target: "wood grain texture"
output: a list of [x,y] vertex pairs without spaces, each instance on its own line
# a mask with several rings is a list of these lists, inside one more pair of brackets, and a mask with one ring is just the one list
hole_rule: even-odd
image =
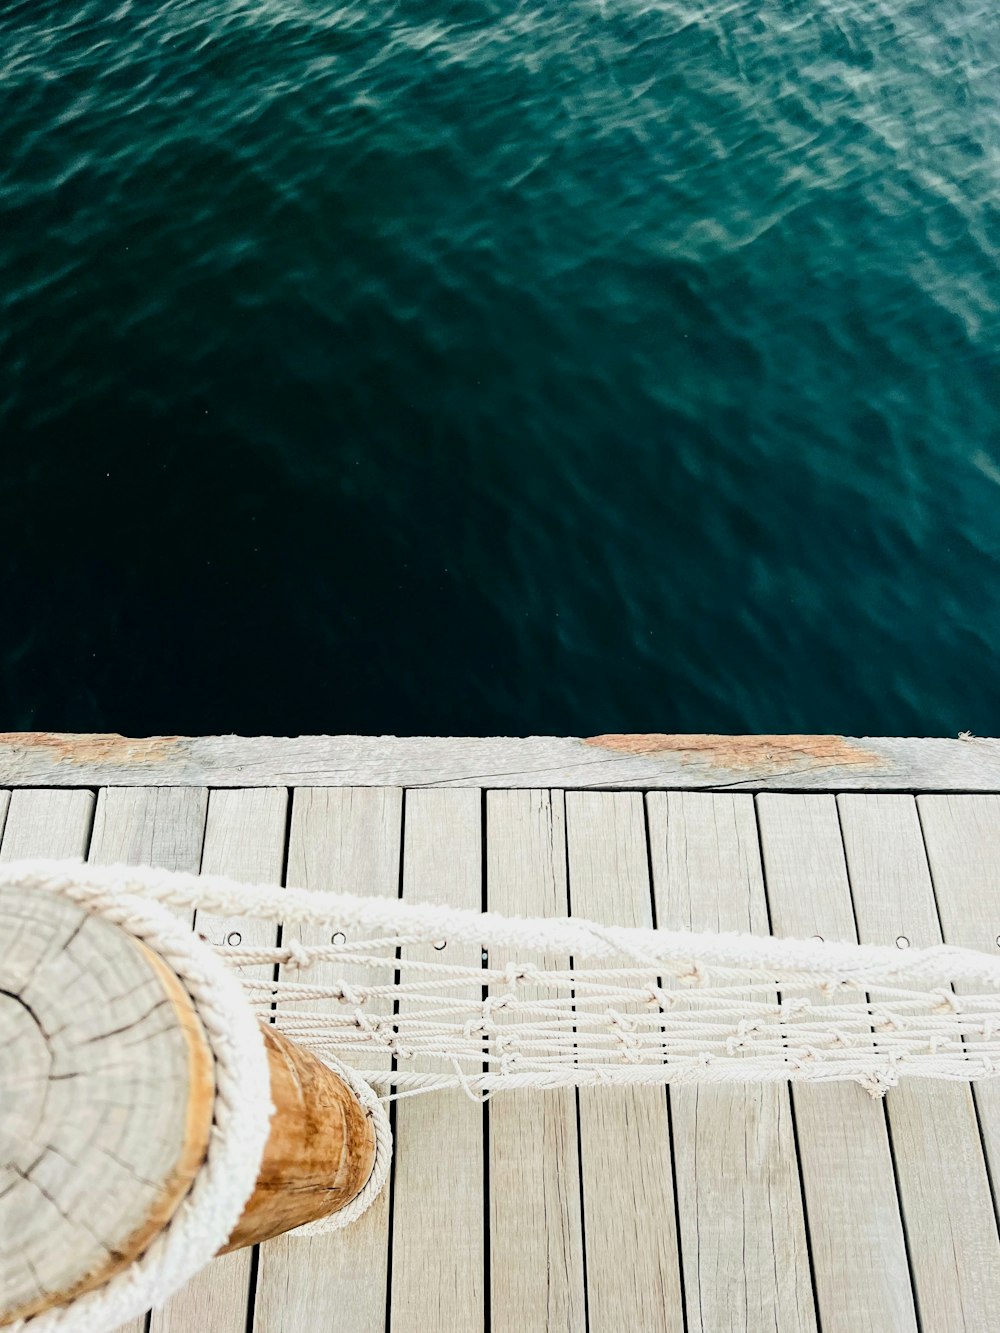
[[[815,1330],[816,1322],[788,1086],[717,1086],[672,1088],[671,1095],[688,1328],[693,1333],[759,1333],[788,1330]],[[651,856],[659,927],[768,934],[768,922],[752,796],[653,792],[647,798]]]
[[[883,1104],[854,1082],[823,1085],[797,1084],[792,1091],[816,1290],[824,1330],[861,1331],[916,1330],[916,1318]],[[857,935],[836,803],[834,796],[761,794],[756,800],[771,926],[775,935],[806,939],[816,936],[832,941],[856,942]]]
[[[971,1086],[922,1080],[906,1082],[888,1094],[886,1103],[919,1314],[925,1329],[985,1329],[995,1325],[995,1312],[1000,1300],[1000,1259],[989,1179],[984,1162]],[[845,796],[838,799],[860,942],[888,946],[904,938],[910,947],[928,947],[941,942],[941,930],[915,802],[911,796],[882,795],[865,797]]]
[[[27,790],[16,794],[18,798],[13,804],[13,814],[8,810],[0,846],[0,859],[11,860],[34,856],[45,857],[73,857],[86,856],[95,806],[93,792],[64,790],[54,792],[43,790]],[[145,1319],[124,1326],[120,1333],[144,1333]],[[5,793],[4,808],[14,795]]]
[[[458,1090],[400,1101],[397,1105],[390,1333],[425,1333],[429,1329],[461,1329],[465,1333],[477,1333],[485,1324],[484,1110]],[[406,799],[403,875],[403,899],[479,910],[482,902],[481,799],[479,791],[408,791]],[[448,942],[439,953],[431,946],[409,946],[405,956],[431,961],[441,960],[479,967],[481,950]],[[405,1061],[405,1068],[434,1068],[434,1062]]]
[[[389,1233],[389,1191],[387,1187],[366,1214],[344,1232],[311,1238],[280,1237],[261,1245],[253,1321],[255,1333],[342,1333],[381,1333],[385,1332]],[[305,789],[294,791],[287,879],[306,888],[390,897],[398,895],[402,793],[397,789]],[[335,976],[353,980],[346,967],[326,963],[310,969],[309,977],[320,983]],[[296,929],[296,937],[306,943],[329,943],[329,932]],[[392,981],[391,968],[379,980]],[[189,1324],[184,1333],[206,1326]],[[364,973],[364,978],[371,981],[378,973]],[[314,1009],[324,1002],[309,1001]]]
[[704,789],[972,791],[1000,791],[1000,741],[994,739],[852,738],[821,736],[608,735],[585,738],[546,737],[452,738],[328,736],[286,738],[225,736],[126,738],[114,735],[8,733],[0,736],[0,784],[7,786],[149,785],[234,787],[269,786],[433,786]]
[[[996,956],[1000,947],[1000,796],[944,796],[917,800],[943,937],[947,943],[976,949]],[[975,1093],[981,1116],[987,1150],[995,1181],[1000,1167],[1000,1119],[1000,1090],[994,1081],[977,1085]]]
[[[202,873],[223,875],[242,882],[281,884],[284,866],[287,814],[289,797],[284,788],[260,788],[244,790],[223,790],[210,792],[201,865]],[[277,944],[280,930],[275,923],[244,917],[226,917],[200,911],[195,914],[194,927],[206,940],[219,947],[243,945],[269,947]],[[271,964],[241,964],[238,970],[241,975],[268,980],[274,975]]]
[[37,856],[52,857],[81,857],[86,854],[95,801],[93,793],[88,791],[20,790],[12,793],[3,803],[7,816],[0,845],[0,859],[7,861]]
[[147,864],[170,870],[198,872],[204,837],[208,792],[202,787],[131,786],[102,789],[98,795],[89,859],[100,864]]
[[[200,863],[205,872],[227,875],[250,882],[280,883],[283,869],[288,795],[284,788],[260,788],[248,790],[213,791],[207,799],[207,821],[204,794],[178,789],[162,804],[151,801],[137,812],[142,820],[141,847],[152,855],[169,855]],[[150,1333],[187,1333],[203,1329],[216,1333],[245,1333],[253,1267],[253,1252],[245,1250],[218,1257],[152,1315]],[[214,944],[224,943],[236,928],[246,944],[274,945],[277,940],[277,927],[270,923],[241,919],[237,922],[204,913],[195,913],[194,927]],[[116,821],[132,814],[126,799],[116,795],[113,813]],[[247,972],[268,978],[272,970],[266,966],[247,966]],[[120,842],[122,836],[111,831],[110,846]],[[198,830],[200,812],[204,827],[204,842]]]
[[917,803],[944,937],[947,942],[997,954],[1000,935],[1000,795],[919,797]]
[[[643,1329],[645,1333],[683,1329],[684,1321],[676,1231],[667,1097],[663,1088],[649,1087],[581,1088],[579,1106],[590,1333],[610,1333],[625,1328]],[[574,792],[565,794],[570,901],[573,914],[627,926],[651,926],[652,908],[642,795]]]
[[[489,1104],[489,1153],[492,1333],[575,1333],[585,1327],[583,1245],[576,1093],[571,1088],[542,1093],[524,1088],[495,1098]],[[510,915],[566,916],[568,911],[563,793],[543,791],[501,791],[487,795],[487,903],[490,910]],[[502,968],[514,958],[509,951],[494,950],[489,965]],[[545,956],[547,967],[568,966],[567,957]],[[525,986],[521,992],[528,998],[538,989]]]
[[0,860],[12,860],[35,856],[44,857],[75,857],[86,855],[94,806],[94,796],[91,792],[26,790],[0,797],[0,811],[5,817],[0,845]]
[[[702,1103],[699,1117],[684,1119],[674,1090],[675,1132],[689,1329],[812,1327],[803,1246],[795,1240],[802,1204],[774,1164],[774,1117],[744,1116],[726,1128]],[[885,1102],[922,1328],[992,1330],[999,1305],[996,1227],[973,1097],[967,1086],[907,1084],[891,1092]],[[759,864],[745,810],[748,797],[652,794],[648,799],[659,924],[744,928],[759,919]],[[261,1246],[256,1305],[249,1314],[255,1333],[385,1333],[388,1191],[364,1220],[343,1234],[311,1241],[276,1239]],[[838,799],[860,938],[887,944],[904,934],[913,944],[933,943],[939,929],[916,804],[911,796],[848,795]],[[290,879],[311,886],[393,895],[398,891],[400,792],[366,788],[299,791],[295,796]],[[572,1186],[572,1145],[563,1141],[568,1121],[544,1122],[539,1133],[562,1158],[557,1180],[528,1182],[528,1194],[510,1204],[504,1162],[518,1172],[523,1164],[500,1151],[504,1098],[489,1103],[492,1322],[497,1333],[522,1327],[529,1333],[542,1299],[533,1239],[535,1202],[550,1214],[554,1198],[560,1221],[553,1231],[573,1246],[573,1198],[552,1193]],[[977,797],[921,797],[919,801],[946,934],[956,942],[995,949],[1000,934],[998,800]],[[207,794],[195,788],[101,793],[94,840],[94,859],[149,861],[197,870]],[[558,888],[558,866],[547,866],[546,826],[556,846],[559,792],[552,794],[548,811],[520,792],[491,793],[487,799],[490,812],[509,802],[504,816],[512,845],[500,843],[502,819],[488,818],[487,885],[491,906],[494,879],[530,899]],[[803,813],[816,849],[803,850],[801,835],[763,812],[770,798],[759,799],[769,877],[793,863],[798,880],[810,886],[793,904],[774,901],[775,928],[799,920],[803,932],[831,934],[847,925],[818,914],[837,877],[823,798]],[[16,790],[0,849],[0,856],[78,855],[85,851],[94,797],[89,792]],[[243,1252],[221,1258],[156,1316],[156,1333],[242,1333],[247,1321],[247,1274],[230,1288],[222,1279],[229,1261],[249,1259]],[[832,1231],[830,1272],[839,1239],[830,1216],[817,1221],[814,1200],[824,1192],[836,1200],[842,1181],[821,1173],[840,1150],[836,1126],[810,1169],[810,1133],[799,1093],[832,1089],[796,1089],[803,1172],[824,1330],[838,1328],[845,1309],[853,1310],[862,1280],[850,1261],[843,1266],[844,1286],[831,1300],[821,1273],[825,1270],[820,1225]],[[234,857],[272,819],[269,795],[260,784],[277,780],[263,763],[247,780],[256,792],[213,791],[208,815],[217,822],[219,847],[232,846]],[[433,1255],[436,1219],[418,1246],[411,1236],[407,1268],[425,1260],[424,1281],[436,1290],[416,1294],[427,1330],[463,1326],[436,1321],[437,1302],[482,1317],[482,1287],[471,1301],[439,1289],[452,1281],[449,1256]],[[561,1242],[547,1251],[562,1272],[551,1283],[553,1328],[584,1328],[572,1299],[573,1253],[561,1254]],[[592,871],[594,914],[608,921],[628,921],[629,875]],[[451,1124],[435,1097],[422,1099],[438,1140],[434,1186],[446,1197],[451,1184]],[[647,1193],[664,1172],[670,1178],[657,1135],[644,1135],[636,1154]],[[994,1086],[978,1085],[983,1134],[994,1163],[1000,1118],[993,1113]],[[850,1181],[859,1234],[866,1231],[872,1206],[867,1175]],[[426,818],[437,833],[421,834],[421,844],[455,837],[445,811]],[[622,1287],[639,1282],[629,1244],[618,1238]],[[514,1203],[520,1203],[522,1260],[510,1253],[503,1227],[516,1223]],[[630,1154],[608,1148],[602,1172],[613,1182]],[[898,1269],[898,1248],[891,1226],[887,1251],[876,1247],[875,1262]],[[502,786],[530,786],[527,767],[494,779]],[[636,794],[585,794],[568,800],[641,800]],[[204,1280],[204,1294],[187,1310],[176,1304]],[[238,878],[278,880],[276,873],[233,869]],[[648,761],[621,749],[608,762]],[[779,1123],[782,1160],[796,1170]],[[377,752],[396,763],[404,753],[390,746]],[[241,817],[227,810],[228,802],[246,800]],[[205,847],[205,868],[224,870]],[[615,1227],[599,1216],[593,1234]],[[536,1135],[520,1151],[530,1162]],[[886,1316],[884,1328],[911,1327]],[[419,761],[419,750],[405,752],[406,763]],[[774,1292],[770,1313],[761,1286]],[[421,1273],[408,1274],[409,1285],[418,1286]],[[397,1213],[404,1196],[397,1176]],[[320,751],[305,754],[303,762],[322,758]],[[822,918],[828,929],[805,929]],[[229,922],[204,922],[218,932]],[[540,910],[544,897],[535,906],[503,910]],[[330,777],[324,769],[316,781]]]
[[[201,861],[208,793],[201,787],[146,787],[104,788],[98,793],[88,859],[99,864],[151,864],[170,870],[197,872]],[[144,1333],[148,1319],[141,1317],[122,1326],[117,1333]],[[212,1290],[212,1315],[218,1310],[217,1295],[226,1305],[226,1292]]]
[[214,1072],[211,1051],[187,991],[157,956],[124,930],[45,890],[0,888],[0,1084],[4,1089],[0,1119],[0,1324],[39,1313],[101,1284],[135,1260],[169,1220],[205,1158],[214,1110]]
[[[943,936],[945,942],[996,954],[1000,937],[1000,796],[940,796],[932,798],[919,797],[917,803]],[[995,1079],[974,1084],[971,1093],[977,1109],[984,1148],[995,1192],[1000,1176],[1000,1087]],[[985,1328],[986,1308],[992,1308],[994,1328],[1000,1300],[996,1285],[1000,1282],[1000,1264],[991,1234],[976,1250],[969,1266],[974,1266],[979,1285],[975,1322],[970,1320],[968,1327]]]
[[225,1252],[266,1240],[336,1212],[356,1197],[369,1179],[375,1161],[375,1136],[372,1121],[344,1080],[308,1050],[300,1047],[270,1026],[262,1025],[268,1060],[271,1094],[275,1109],[254,1190],[225,1247]]

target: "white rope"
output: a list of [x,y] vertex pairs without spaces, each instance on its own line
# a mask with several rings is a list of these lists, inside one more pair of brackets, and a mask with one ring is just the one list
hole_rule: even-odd
[[[964,1080],[1000,1074],[1000,958],[942,945],[923,950],[750,936],[625,929],[574,919],[519,919],[377,898],[235,883],[222,877],[182,875],[146,868],[31,862],[3,867],[4,881],[90,886],[94,891],[133,894],[180,910],[273,925],[272,944],[252,945],[232,925],[215,949],[238,974],[256,1014],[328,1060],[338,1059],[387,1098],[452,1087],[480,1100],[506,1088],[631,1084],[856,1080],[877,1095],[906,1075]],[[242,973],[260,965],[274,967],[273,981]]]
[[[135,936],[162,957],[183,984],[198,1013],[214,1056],[215,1095],[212,1126],[206,1160],[166,1227],[135,1262],[100,1287],[75,1299],[72,1303],[9,1325],[17,1333],[105,1333],[161,1304],[201,1269],[227,1241],[256,1183],[272,1113],[267,1059],[258,1019],[236,975],[196,933],[157,902],[126,891],[115,876],[93,875],[79,863],[27,863],[13,864],[0,873],[0,884],[54,891]],[[376,1157],[370,1177],[359,1195],[336,1214],[301,1227],[288,1234],[315,1235],[339,1229],[361,1217],[385,1184],[391,1160],[392,1138],[387,1111],[362,1077],[338,1060],[324,1053],[322,1059],[350,1085],[373,1123]]]
[[[271,1113],[260,1020],[312,1049],[350,1084],[372,1119],[376,1142],[375,1168],[361,1195],[334,1216],[297,1229],[307,1236],[347,1226],[372,1203],[388,1175],[392,1141],[384,1100],[456,1086],[478,1101],[505,1089],[634,1084],[856,1080],[878,1096],[906,1075],[964,1080],[1000,1074],[1000,958],[943,945],[924,950],[609,927],[582,920],[519,919],[376,898],[239,884],[217,876],[191,876],[143,867],[97,867],[76,862],[30,861],[0,866],[0,884],[61,893],[140,938],[163,957],[185,985],[203,1021],[216,1061],[215,1118],[206,1163],[167,1227],[132,1267],[71,1304],[11,1326],[32,1333],[102,1333],[160,1303],[198,1270],[227,1240],[255,1183]],[[227,918],[227,939],[205,942],[164,908],[205,916]],[[244,944],[239,920],[269,924],[270,945]],[[273,980],[243,971],[272,966]]]
[[384,1186],[389,1174],[393,1146],[390,1122],[385,1107],[373,1091],[370,1085],[349,1066],[326,1053],[321,1057],[351,1088],[372,1120],[375,1133],[375,1160],[367,1183],[358,1195],[342,1209],[331,1215],[303,1225],[287,1234],[298,1236],[310,1236],[324,1234],[339,1230],[358,1220],[374,1201]]

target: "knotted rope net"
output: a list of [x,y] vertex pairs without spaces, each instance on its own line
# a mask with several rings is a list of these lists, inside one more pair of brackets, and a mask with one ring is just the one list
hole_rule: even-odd
[[597,1085],[854,1080],[878,1096],[906,1076],[967,1080],[1000,1074],[1000,958],[944,945],[919,949],[606,926],[578,919],[514,918],[349,894],[241,884],[216,876],[36,861],[3,868],[5,882],[88,885],[91,891],[157,902],[189,922],[233,972],[256,1015],[323,1057],[343,1060],[384,1099],[458,1087],[479,1100],[507,1089]]

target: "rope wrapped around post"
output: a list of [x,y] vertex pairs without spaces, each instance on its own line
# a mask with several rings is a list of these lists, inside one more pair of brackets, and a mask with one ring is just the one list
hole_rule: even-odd
[[188,925],[159,905],[73,864],[41,872],[21,866],[0,881],[0,1327],[34,1333],[103,1333],[161,1303],[218,1253],[296,1228],[306,1235],[347,1225],[372,1202],[387,1178],[392,1140],[386,1110],[356,1072],[331,1057],[321,1060],[269,1025],[262,1025],[236,975]]
[[[634,1084],[854,1080],[878,1097],[906,1076],[969,1080],[1000,1074],[1000,958],[943,945],[928,949],[621,928],[575,919],[512,918],[384,899],[235,883],[219,877],[176,874],[151,868],[34,861],[0,866],[0,905],[7,903],[14,933],[1,950],[0,996],[16,997],[12,1020],[26,1051],[38,1037],[23,1009],[30,999],[33,916],[17,917],[23,901],[64,902],[148,948],[180,984],[209,1044],[215,1071],[210,1132],[203,1123],[203,1160],[181,1162],[179,1202],[159,1231],[141,1236],[129,1265],[70,1292],[74,1303],[25,1315],[17,1328],[101,1331],[162,1300],[225,1245],[246,1243],[298,1224],[274,1187],[263,1219],[246,1206],[267,1160],[269,1102],[283,1079],[274,1057],[333,1078],[348,1092],[345,1126],[358,1109],[371,1129],[370,1158],[356,1181],[342,1186],[309,1177],[337,1212],[313,1213],[301,1233],[345,1225],[367,1208],[387,1176],[391,1146],[385,1100],[457,1086],[479,1101],[507,1089]],[[240,930],[212,946],[186,925],[199,913],[273,924],[273,944],[244,944]],[[31,1173],[16,1156],[18,1117],[4,1121],[20,1095],[17,1071],[0,1064],[0,1079],[12,1082],[0,1120],[0,1169]],[[293,1132],[282,1152],[296,1171],[316,1172]],[[449,944],[477,945],[482,965],[450,961]],[[364,1126],[356,1119],[353,1135],[357,1161],[363,1161]],[[15,1261],[0,1242],[0,1268]],[[102,971],[100,951],[91,956],[95,976]],[[197,1071],[189,1058],[186,1077],[193,1087]]]

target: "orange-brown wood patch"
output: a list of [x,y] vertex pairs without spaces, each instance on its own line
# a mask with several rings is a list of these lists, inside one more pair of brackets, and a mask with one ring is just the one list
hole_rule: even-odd
[[264,1027],[275,1113],[255,1189],[224,1251],[265,1240],[299,1225],[324,1217],[346,1205],[361,1191],[371,1174],[375,1156],[375,1138],[372,1123],[350,1088],[320,1060],[270,1028]]
[[884,760],[839,735],[765,735],[735,736],[649,733],[645,734],[607,734],[586,738],[585,743],[590,746],[635,756],[673,754],[682,762],[705,763],[720,769],[766,773],[780,771],[792,763],[798,768],[852,765],[882,768]]

